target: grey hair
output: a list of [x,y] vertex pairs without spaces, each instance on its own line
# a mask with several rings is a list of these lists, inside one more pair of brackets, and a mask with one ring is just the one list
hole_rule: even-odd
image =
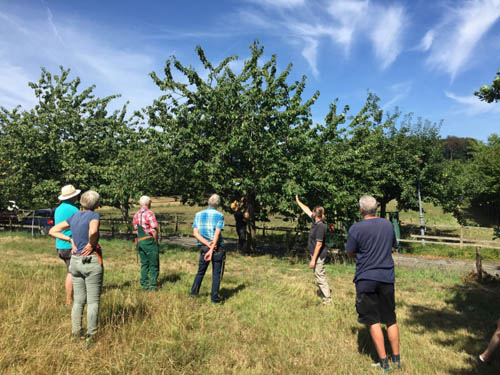
[[363,215],[368,215],[372,216],[376,214],[378,204],[377,203],[376,199],[372,196],[367,195],[363,195],[359,200],[360,209],[363,211]]
[[217,194],[212,194],[208,200],[208,206],[213,207],[218,207],[220,204],[220,196]]
[[98,206],[100,198],[99,194],[95,191],[91,190],[89,190],[82,194],[82,195],[80,199],[80,203],[81,205],[84,209],[93,210]]
[[151,201],[150,197],[145,195],[143,196],[141,196],[139,200],[139,204],[142,206],[147,206]]

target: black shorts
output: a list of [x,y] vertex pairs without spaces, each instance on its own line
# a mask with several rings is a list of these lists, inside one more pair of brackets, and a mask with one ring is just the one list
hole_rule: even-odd
[[388,283],[376,282],[375,287],[373,292],[357,292],[356,299],[356,309],[358,313],[358,322],[363,324],[370,325],[381,323],[390,326],[396,323],[395,305],[394,284]]
[[70,249],[57,249],[59,258],[63,260],[66,264],[68,274],[69,272],[69,267],[72,254],[71,255],[72,250]]

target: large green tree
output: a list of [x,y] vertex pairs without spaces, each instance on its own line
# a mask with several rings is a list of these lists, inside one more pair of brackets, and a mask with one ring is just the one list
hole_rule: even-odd
[[[310,126],[310,108],[320,93],[315,93],[312,98],[303,101],[302,96],[307,78],[288,84],[291,65],[279,73],[275,54],[267,61],[262,61],[263,47],[256,42],[250,46],[251,56],[244,64],[240,73],[233,71],[230,63],[238,58],[232,55],[215,66],[209,61],[201,47],[196,48],[200,60],[207,73],[206,77],[191,67],[185,66],[174,56],[167,60],[162,78],[153,72],[151,77],[164,94],[145,110],[150,126],[158,130],[158,135],[164,142],[164,152],[172,163],[169,172],[174,176],[177,191],[181,193],[183,200],[204,204],[208,195],[214,191],[223,197],[223,204],[227,208],[231,200],[246,196],[248,201],[249,225],[253,234],[250,243],[253,249],[255,245],[255,220],[286,208],[282,205],[284,197],[283,186],[290,174],[290,160],[295,150],[307,147],[303,133],[308,133]],[[178,80],[171,69],[176,70],[184,77]]]
[[[109,103],[118,96],[110,96],[100,99],[93,95],[94,86],[84,89],[80,88],[81,81],[78,77],[74,79],[69,78],[70,71],[61,67],[60,74],[54,75],[42,68],[40,81],[28,84],[34,91],[37,103],[31,110],[24,110],[19,107],[10,111],[4,108],[0,109],[0,181],[2,194],[11,199],[15,199],[21,207],[30,207],[55,206],[61,186],[71,183],[81,189],[94,188],[101,193],[103,203],[120,208],[125,219],[131,203],[135,198],[150,187],[141,178],[144,174],[148,175],[149,166],[154,165],[154,155],[150,152],[141,152],[143,148],[147,148],[147,143],[131,121],[125,118],[126,108],[112,112],[108,110]],[[156,185],[149,180],[148,184]]]

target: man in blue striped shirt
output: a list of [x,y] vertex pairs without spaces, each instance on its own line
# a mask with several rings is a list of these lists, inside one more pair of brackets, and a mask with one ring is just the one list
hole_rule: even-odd
[[220,198],[217,194],[213,194],[208,200],[208,208],[195,214],[193,225],[193,235],[198,241],[198,245],[200,248],[200,253],[198,271],[195,277],[190,293],[190,297],[194,297],[198,295],[201,284],[209,264],[212,260],[212,277],[211,300],[214,303],[219,303],[220,299],[218,294],[221,280],[224,269],[225,253],[222,247],[223,241],[221,233],[224,228],[224,215],[216,210],[220,203]]

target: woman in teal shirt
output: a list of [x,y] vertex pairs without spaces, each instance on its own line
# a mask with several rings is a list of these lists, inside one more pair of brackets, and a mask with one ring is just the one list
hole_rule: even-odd
[[[66,185],[61,190],[61,194],[58,198],[61,203],[56,209],[54,216],[55,225],[65,221],[79,211],[79,210],[75,203],[77,200],[81,190],[75,189],[73,185]],[[56,239],[56,248],[59,256],[66,264],[67,272],[65,280],[66,302],[66,306],[71,306],[73,301],[73,284],[71,275],[69,272],[69,267],[70,263],[72,246],[70,242],[64,241],[60,239]],[[73,236],[70,228],[62,232],[69,237]]]

